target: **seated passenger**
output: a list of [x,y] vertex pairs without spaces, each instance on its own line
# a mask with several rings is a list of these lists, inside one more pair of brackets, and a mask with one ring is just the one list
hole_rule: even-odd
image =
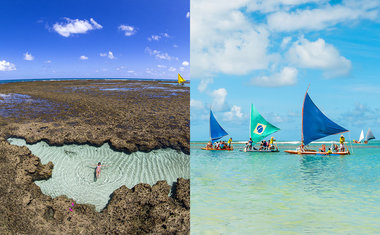
[[322,152],[326,152],[326,145],[324,144],[322,144],[321,148],[318,149]]

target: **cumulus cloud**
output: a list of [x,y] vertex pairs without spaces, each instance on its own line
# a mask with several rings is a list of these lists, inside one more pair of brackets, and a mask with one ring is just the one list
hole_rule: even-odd
[[156,66],[159,68],[167,68],[167,66],[165,65],[160,65],[160,64]]
[[380,3],[375,1],[343,1],[343,4],[337,4],[332,6],[328,4],[321,8],[307,9],[288,12],[289,11],[279,11],[269,15],[267,19],[268,26],[273,30],[280,31],[292,31],[305,29],[308,30],[320,30],[339,23],[363,19],[371,19],[373,20],[377,18],[379,14],[379,9]]
[[9,62],[4,60],[3,60],[1,61],[0,62],[0,71],[12,71],[16,70],[16,68],[15,64]]
[[148,38],[149,41],[158,41],[162,38],[168,38],[170,37],[169,34],[166,33],[162,33],[158,35],[152,35],[149,37]]
[[184,71],[185,69],[185,68],[181,66],[179,69],[180,71]]
[[202,101],[193,99],[191,99],[190,102],[190,108],[193,109],[199,109],[201,110],[205,108],[205,106]]
[[136,31],[135,27],[127,25],[121,25],[117,28],[119,28],[119,30],[123,31],[126,37],[127,36],[131,36],[135,34],[136,34],[137,30]]
[[327,0],[264,0],[266,1],[260,0],[252,0],[247,2],[247,10],[251,12],[253,12],[257,11],[263,13],[269,13],[282,10],[288,11],[294,7],[305,4],[318,3],[316,4],[325,3],[329,1]]
[[297,81],[297,76],[298,72],[297,69],[290,67],[284,67],[279,73],[275,73],[269,76],[259,76],[252,79],[251,80],[251,84],[256,86],[271,87],[287,86],[294,85]]
[[224,110],[225,108],[225,102],[227,95],[227,91],[225,88],[222,88],[215,90],[210,94],[213,99],[212,102],[212,106],[213,110],[218,111]]
[[79,59],[84,60],[88,60],[88,57],[84,55],[83,55],[79,57],[81,58]]
[[224,120],[228,121],[232,121],[238,119],[242,119],[243,117],[243,113],[241,111],[241,107],[236,105],[234,105],[232,106],[230,111],[224,113]]
[[324,40],[320,38],[313,42],[306,39],[302,37],[302,38],[295,42],[289,50],[288,55],[290,62],[300,67],[305,68],[309,68],[320,69],[324,70],[324,75],[327,77],[334,77],[338,76],[347,75],[351,68],[351,61],[340,55],[338,51],[333,45],[327,44]]
[[100,56],[103,57],[108,57],[110,59],[115,59],[116,57],[112,54],[114,53],[110,51],[107,53],[100,53]]
[[208,85],[209,83],[210,85],[213,81],[213,79],[211,78],[203,78],[198,86],[198,90],[201,92],[205,91]]
[[27,52],[24,54],[24,60],[30,61],[34,60],[34,57],[32,56],[33,55]]
[[287,37],[283,38],[283,39],[281,43],[281,46],[279,46],[283,49],[287,46],[292,39],[291,37]]
[[147,47],[145,48],[145,52],[151,55],[151,56],[155,56],[155,58],[165,60],[179,59],[175,57],[173,57],[168,55],[168,53],[164,53],[160,51],[156,50],[152,50],[151,48]]
[[187,61],[183,61],[182,64],[182,66],[189,66],[189,62]]
[[190,12],[187,12],[186,14],[186,18],[190,18]]
[[191,49],[192,57],[191,55],[192,73],[196,76],[204,75],[205,72],[217,73],[220,72],[228,74],[244,75],[254,70],[267,68],[269,58],[267,54],[269,32],[263,27],[251,23],[251,19],[240,10],[246,6],[246,0],[241,0],[231,1],[227,0],[211,1],[194,0],[191,5],[191,34],[190,34],[192,45]]
[[167,70],[171,72],[177,71],[176,70],[176,68],[172,67],[171,67]]
[[76,19],[65,18],[66,22],[64,23],[58,23],[58,22],[53,25],[53,29],[59,34],[64,37],[68,37],[73,34],[84,34],[91,30],[100,29],[104,28],[99,24],[92,18],[90,18],[90,21],[86,20],[82,20]]

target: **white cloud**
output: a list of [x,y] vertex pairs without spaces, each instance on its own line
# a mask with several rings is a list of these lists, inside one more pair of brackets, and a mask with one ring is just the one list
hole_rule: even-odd
[[347,59],[339,54],[338,50],[333,46],[324,42],[324,40],[320,38],[313,42],[307,40],[302,37],[292,45],[288,52],[288,55],[290,62],[303,68],[309,68],[320,69],[324,70],[324,75],[327,77],[332,77],[344,75],[348,74],[351,68],[351,62]]
[[241,111],[241,107],[236,105],[234,105],[232,106],[230,111],[224,113],[224,120],[231,121],[238,119],[242,119],[243,117],[243,113]]
[[179,69],[180,71],[184,71],[185,69],[185,68],[181,66]]
[[176,68],[172,67],[171,67],[167,70],[171,72],[177,71],[176,70]]
[[160,51],[156,50],[152,50],[151,48],[147,47],[145,48],[145,52],[151,55],[151,56],[155,56],[155,58],[160,59],[166,60],[179,59],[175,57],[173,57],[168,55],[168,53],[164,53]]
[[182,66],[189,66],[189,62],[187,61],[183,61],[182,64]]
[[151,35],[151,37],[147,39],[150,41],[154,40],[157,41],[162,37],[158,35]]
[[64,37],[68,37],[72,34],[82,34],[87,33],[87,31],[98,29],[102,29],[103,27],[99,24],[92,18],[90,18],[90,22],[87,20],[82,20],[76,19],[74,20],[69,18],[65,18],[66,22],[67,23],[58,23],[58,22],[53,25],[53,29],[59,34]]
[[4,60],[3,60],[1,61],[0,62],[0,71],[12,71],[16,70],[16,68],[15,64],[9,62]]
[[124,31],[125,36],[130,36],[134,35],[137,31],[135,28],[135,27],[127,25],[121,25],[117,28],[119,28],[119,30]]
[[193,99],[191,99],[190,102],[190,108],[193,109],[193,108],[196,109],[204,109],[205,107],[202,101],[197,100]]
[[165,65],[160,65],[160,64],[156,66],[159,68],[167,68],[167,66]]
[[135,71],[131,70],[126,71],[129,73],[135,73]]
[[276,11],[285,10],[289,10],[293,7],[307,3],[320,3],[327,2],[327,0],[264,0],[266,1],[260,0],[252,0],[247,3],[247,10],[253,12],[258,11],[263,13],[267,13]]
[[115,58],[112,52],[110,50],[108,53],[108,58],[111,59],[115,59]]
[[190,12],[187,12],[186,14],[186,18],[190,18]]
[[88,57],[84,55],[83,55],[79,57],[81,58],[79,59],[84,60],[88,60]]
[[204,75],[205,72],[212,73],[216,73],[220,72],[230,74],[243,75],[257,69],[266,69],[269,59],[267,53],[269,32],[263,27],[256,24],[251,24],[252,20],[241,11],[246,5],[247,1],[243,0],[229,1],[231,0],[210,1],[194,0],[191,5],[191,12],[192,16],[190,19],[191,31],[190,35],[191,39],[191,55],[192,75],[197,76]]
[[108,57],[110,59],[115,59],[116,57],[112,54],[114,53],[110,51],[107,53],[100,53],[100,56],[103,57]]
[[297,69],[290,67],[285,67],[278,73],[276,73],[269,76],[261,76],[254,78],[251,80],[251,84],[256,86],[271,87],[287,86],[294,85],[297,81],[297,76],[298,72]]
[[212,102],[212,109],[216,111],[219,111],[224,109],[225,107],[225,102],[227,94],[227,90],[225,88],[222,88],[215,90],[210,94],[213,99]]
[[173,46],[174,48],[178,48],[178,45],[174,44]]
[[198,86],[198,90],[201,92],[205,91],[208,85],[209,84],[213,83],[213,79],[211,78],[203,78]]
[[343,4],[337,4],[332,6],[327,3],[323,8],[307,9],[289,12],[285,11],[279,11],[272,14],[267,17],[268,26],[273,30],[280,31],[292,31],[305,29],[308,30],[320,30],[343,22],[348,23],[346,22],[362,19],[376,19],[379,15],[379,9],[380,3],[375,1],[343,1]]
[[48,64],[52,62],[51,60],[46,60],[45,63],[49,63]]
[[281,46],[279,46],[283,49],[287,46],[292,39],[291,37],[287,37],[283,38],[283,39],[281,43]]
[[32,54],[29,54],[27,51],[24,55],[24,60],[30,61],[34,60],[34,56],[33,58]]

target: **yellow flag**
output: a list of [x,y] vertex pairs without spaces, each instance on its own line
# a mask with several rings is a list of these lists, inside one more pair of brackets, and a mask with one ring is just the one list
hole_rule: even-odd
[[184,78],[183,79],[179,73],[178,74],[178,83],[180,84],[186,81]]

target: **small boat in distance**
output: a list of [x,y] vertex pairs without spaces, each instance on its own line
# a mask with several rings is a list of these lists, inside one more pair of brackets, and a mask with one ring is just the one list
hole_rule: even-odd
[[[210,110],[210,137],[211,141],[210,141],[212,145],[218,140],[228,135],[228,134],[220,125],[215,118],[211,109]],[[216,149],[212,146],[208,146],[204,148],[200,148],[203,150],[207,150],[224,151],[229,151],[233,150],[233,146],[232,148],[218,149]]]
[[257,143],[266,137],[280,130],[280,129],[270,123],[261,116],[256,109],[253,104],[251,104],[250,125],[250,137],[252,140],[252,147],[247,146],[241,151],[248,152],[279,152],[277,146],[273,146],[273,148],[268,149],[264,147],[262,147],[259,149],[254,148],[254,144]]
[[[304,147],[313,141],[328,136],[341,133],[347,132],[349,131],[340,126],[332,121],[321,112],[318,108],[313,102],[306,91],[302,111],[302,131],[301,146],[296,150],[285,150],[285,152],[292,154],[328,155],[330,154],[337,155],[346,155],[351,153],[347,149],[343,152],[339,150],[335,152],[331,151],[319,151],[308,149]],[[326,146],[322,146],[322,148],[326,148]]]
[[364,143],[367,144],[368,144],[368,141],[374,139],[375,139],[375,138],[370,128],[369,128],[366,135]]
[[361,142],[364,138],[364,133],[362,128],[362,130],[358,141],[354,140],[352,141],[355,143],[361,143]]
[[178,72],[178,84],[180,84],[184,85],[185,80],[186,81]]

